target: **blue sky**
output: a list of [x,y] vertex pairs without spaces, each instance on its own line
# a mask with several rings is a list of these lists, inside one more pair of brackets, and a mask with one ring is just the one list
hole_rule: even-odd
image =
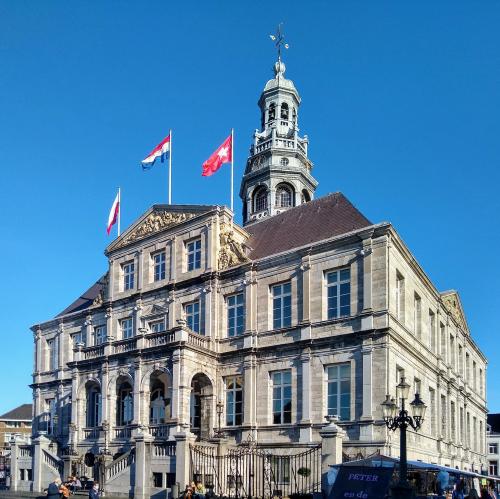
[[[46,1],[0,0],[0,166],[1,170],[0,231],[4,284],[0,297],[2,305],[0,377],[4,382],[0,399],[0,413],[29,401],[34,341],[28,327],[58,314],[105,271],[106,219],[118,185],[122,188],[123,228],[153,204],[167,201],[166,169],[158,168],[143,174],[138,163],[172,127],[174,134],[173,202],[229,204],[229,172],[227,168],[210,178],[201,178],[201,164],[235,127],[236,180],[241,176],[254,128],[259,126],[258,98],[276,57],[268,35],[283,20],[291,49],[285,55],[288,77],[293,79],[303,99],[299,126],[310,138],[310,155],[319,184],[317,196],[340,190],[373,222],[391,221],[439,290],[459,289],[473,336],[489,358],[488,391],[490,410],[500,412],[500,366],[497,357],[500,270],[496,251],[500,245],[499,214],[500,118],[500,3],[496,1],[372,1],[284,2]],[[237,200],[236,209],[240,220],[241,202]]]

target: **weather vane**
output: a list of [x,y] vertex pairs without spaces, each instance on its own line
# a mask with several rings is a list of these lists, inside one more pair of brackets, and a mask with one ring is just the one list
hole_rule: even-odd
[[281,48],[283,47],[288,50],[289,46],[287,42],[286,44],[285,41],[284,35],[282,32],[282,27],[283,23],[280,23],[277,28],[276,34],[274,35],[270,35],[271,40],[274,42],[277,49],[278,55],[278,61],[281,61]]

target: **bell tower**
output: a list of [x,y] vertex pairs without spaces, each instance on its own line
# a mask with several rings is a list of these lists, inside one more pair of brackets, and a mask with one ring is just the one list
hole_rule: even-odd
[[[246,225],[281,212],[311,200],[318,184],[311,174],[313,165],[308,156],[308,136],[299,137],[298,112],[301,100],[293,82],[285,78],[285,64],[281,61],[280,48],[278,44],[278,59],[274,66],[274,78],[267,82],[258,102],[261,112],[261,128],[254,131],[253,142],[240,189],[240,196],[243,202],[243,223]],[[283,40],[279,30],[277,36],[270,38],[279,42]]]

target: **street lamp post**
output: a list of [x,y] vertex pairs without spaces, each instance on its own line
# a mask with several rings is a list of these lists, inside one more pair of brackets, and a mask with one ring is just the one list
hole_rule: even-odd
[[396,400],[388,394],[385,401],[381,404],[383,411],[383,418],[389,430],[393,431],[400,430],[400,472],[399,481],[393,490],[393,497],[398,498],[408,498],[412,496],[412,491],[407,479],[407,431],[408,425],[416,431],[421,427],[425,417],[426,406],[420,397],[419,393],[415,393],[415,398],[410,404],[411,412],[411,416],[405,406],[405,402],[408,398],[410,387],[403,376],[400,382],[396,387]]

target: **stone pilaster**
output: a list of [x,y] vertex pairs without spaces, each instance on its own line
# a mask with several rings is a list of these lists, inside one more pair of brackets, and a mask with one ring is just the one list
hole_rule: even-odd
[[[362,413],[361,420],[366,422],[373,421],[374,418],[373,413],[373,353],[372,338],[367,338],[363,341],[363,345],[361,350],[362,360]],[[360,440],[373,441],[373,424],[366,424],[361,426],[360,431]]]
[[362,264],[362,268],[363,306],[361,313],[365,315],[361,319],[361,328],[364,330],[369,329],[373,329],[373,301],[372,278],[372,256],[373,252],[371,235],[363,240],[363,247],[360,254],[363,259]]
[[136,454],[135,463],[135,477],[134,498],[139,499],[149,499],[150,495],[151,481],[150,483],[151,465],[151,444],[154,438],[147,434],[139,433],[135,438],[135,450]]
[[302,400],[302,414],[300,430],[300,442],[308,443],[312,441],[311,412],[311,353],[309,348],[305,348],[301,356],[301,362],[302,384],[301,388]]
[[243,405],[243,409],[244,413],[243,418],[243,424],[252,428],[256,426],[256,361],[255,354],[250,354],[245,357],[243,368],[243,388],[244,386],[243,394],[244,398]]
[[142,405],[141,394],[141,390],[142,366],[142,362],[140,358],[137,358],[134,362],[134,374],[133,381],[134,379],[133,394],[133,398],[134,402],[133,407],[133,424],[137,425],[141,425],[141,413]]
[[302,258],[302,262],[300,266],[300,270],[302,271],[302,313],[301,322],[306,324],[310,323],[311,319],[311,270],[310,257],[311,256],[307,255]]
[[319,432],[322,441],[321,460],[322,490],[325,491],[327,486],[326,477],[331,465],[342,463],[342,443],[345,436],[345,431],[336,424],[338,422],[338,418],[334,416],[329,416],[329,424],[323,427]]

